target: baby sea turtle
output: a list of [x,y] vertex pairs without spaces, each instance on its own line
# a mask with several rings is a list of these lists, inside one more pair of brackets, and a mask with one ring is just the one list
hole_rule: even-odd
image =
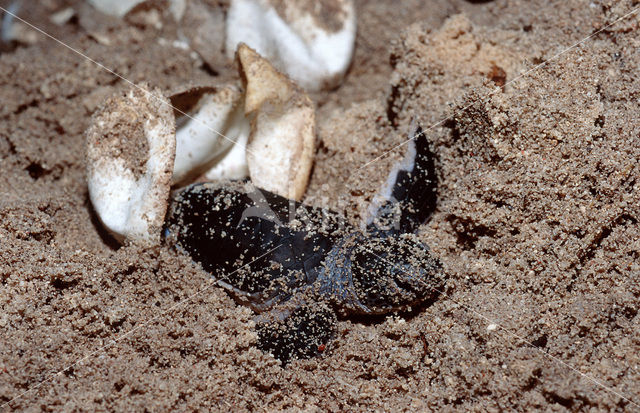
[[415,139],[410,141],[406,156],[392,171],[386,183],[370,206],[368,218],[361,229],[353,227],[338,213],[301,204],[241,182],[193,184],[176,194],[167,221],[167,238],[215,277],[218,284],[230,292],[238,302],[248,305],[258,313],[258,345],[286,364],[290,359],[311,357],[324,349],[334,330],[337,312],[345,316],[360,314],[385,314],[435,299],[444,282],[441,266],[414,233],[436,208],[436,179],[433,158],[421,129],[417,127]]

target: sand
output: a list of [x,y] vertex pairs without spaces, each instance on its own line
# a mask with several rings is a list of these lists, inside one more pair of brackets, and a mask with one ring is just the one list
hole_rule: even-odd
[[[120,246],[103,230],[89,202],[84,174],[84,132],[101,101],[125,87],[124,81],[50,39],[34,33],[35,43],[2,46],[0,60],[0,402],[3,410],[64,411],[306,410],[311,411],[640,411],[640,189],[639,56],[638,14],[607,26],[639,6],[636,1],[502,0],[479,2],[433,0],[393,2],[359,0],[358,36],[354,61],[341,88],[312,96],[318,106],[318,150],[305,202],[341,210],[356,224],[403,148],[370,163],[405,140],[413,120],[423,126],[435,152],[439,179],[437,210],[418,235],[441,260],[448,277],[445,291],[433,305],[386,317],[340,319],[337,336],[319,358],[292,362],[284,370],[276,359],[256,349],[255,315],[213,284],[210,276],[170,247]],[[140,19],[124,22],[102,17],[79,1],[24,1],[23,17],[130,80],[169,90],[188,83],[208,83],[234,75],[233,65],[205,65],[171,44],[177,30],[167,19],[160,30]],[[71,4],[79,13],[63,27],[49,22],[49,15]],[[597,34],[562,54],[556,55],[593,33]]]

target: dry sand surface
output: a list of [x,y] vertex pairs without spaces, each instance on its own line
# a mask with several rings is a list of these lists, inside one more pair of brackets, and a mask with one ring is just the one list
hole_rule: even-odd
[[[283,369],[277,360],[255,348],[254,314],[213,284],[209,275],[167,245],[151,249],[118,245],[101,227],[89,202],[84,173],[84,134],[93,112],[106,97],[126,86],[122,80],[56,42],[36,33],[33,44],[3,45],[0,66],[0,410],[59,411],[299,411],[640,411],[640,396],[640,84],[640,18],[637,13],[616,21],[640,6],[636,0],[500,0],[479,2],[434,0],[358,1],[358,39],[353,63],[341,88],[312,96],[318,107],[318,150],[305,202],[346,209],[354,223],[386,176],[397,153],[358,169],[405,140],[412,120],[422,124],[435,152],[439,178],[438,209],[418,234],[443,263],[448,279],[445,291],[433,305],[389,317],[340,319],[337,336],[319,358],[294,362]],[[20,16],[130,80],[169,90],[183,84],[233,76],[233,65],[209,68],[172,44],[177,29],[168,19],[160,30],[140,20],[110,21],[79,1],[25,0]],[[49,15],[67,6],[76,7],[77,15],[61,27],[50,22]]]

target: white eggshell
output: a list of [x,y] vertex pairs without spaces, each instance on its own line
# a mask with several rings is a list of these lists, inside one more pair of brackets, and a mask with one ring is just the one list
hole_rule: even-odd
[[249,171],[247,161],[247,146],[250,130],[250,122],[244,115],[242,107],[233,114],[230,127],[228,131],[229,136],[233,136],[236,142],[230,149],[221,156],[218,162],[214,163],[214,166],[205,173],[205,178],[209,180],[238,180],[243,179],[249,176]]
[[[240,43],[246,43],[267,59],[278,69],[286,73],[297,83],[307,90],[315,91],[333,87],[339,84],[349,66],[353,53],[356,31],[356,15],[353,0],[303,0],[299,1],[267,0],[231,0],[226,27],[226,53],[231,57]],[[311,14],[310,10],[324,9],[326,13]],[[323,21],[329,14],[332,22]]]
[[290,199],[300,200],[306,190],[315,150],[315,110],[313,104],[307,95],[284,75],[275,70],[271,64],[246,45],[240,44],[237,54],[246,83],[245,112],[251,119],[251,131],[247,148],[247,160],[250,177],[255,185]]
[[90,199],[97,214],[104,226],[121,242],[127,241],[136,243],[155,244],[159,242],[168,200],[175,153],[175,134],[173,113],[169,103],[159,90],[150,91],[145,88],[132,88],[125,93],[110,97],[94,114],[91,125],[86,133],[86,171]]
[[[240,89],[232,83],[218,87],[205,87],[193,88],[181,93],[174,94],[170,99],[176,110],[176,154],[173,175],[173,183],[180,183],[196,176],[212,168],[219,170],[224,166],[219,165],[237,145],[244,153],[250,123],[243,117],[243,97]],[[238,168],[245,174],[236,172],[228,174],[239,179],[246,176],[246,160],[243,167]]]
[[146,0],[87,0],[92,6],[103,13],[108,14],[113,16],[122,17],[135,6],[141,3]]

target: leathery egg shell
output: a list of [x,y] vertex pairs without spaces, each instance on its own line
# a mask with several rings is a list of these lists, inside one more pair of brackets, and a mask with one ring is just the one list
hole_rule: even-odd
[[151,244],[159,243],[168,201],[175,154],[175,135],[174,118],[170,104],[158,89],[151,91],[145,86],[137,86],[107,99],[96,112],[86,133],[86,172],[90,199],[101,222],[120,242]]

